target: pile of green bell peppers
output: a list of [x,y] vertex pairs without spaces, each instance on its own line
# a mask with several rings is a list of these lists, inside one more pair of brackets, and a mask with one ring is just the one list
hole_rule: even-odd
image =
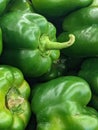
[[0,130],[98,130],[98,0],[76,0],[78,1],[68,0],[40,0],[42,1],[34,0],[1,0],[0,3]]

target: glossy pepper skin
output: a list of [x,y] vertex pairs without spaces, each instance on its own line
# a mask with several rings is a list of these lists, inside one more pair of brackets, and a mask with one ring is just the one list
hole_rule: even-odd
[[7,129],[14,130],[25,130],[25,129],[27,125],[31,115],[31,111],[30,104],[28,101],[28,99],[30,95],[30,87],[26,80],[24,78],[22,72],[18,69],[14,67],[6,65],[0,65],[0,130],[9,130]]
[[78,73],[78,75],[86,80],[89,84],[91,88],[93,96],[92,97],[91,103],[93,107],[97,109],[98,111],[98,58],[94,58],[96,57],[92,58],[88,58],[85,60],[84,61],[81,66],[81,68]]
[[37,130],[88,130],[97,130],[98,128],[98,112],[92,108],[86,106],[90,100],[91,98],[91,91],[88,83],[83,79],[79,77],[73,76],[63,76],[65,77],[60,77],[44,83],[40,84],[38,84],[32,88],[32,98],[31,105],[33,113],[35,113],[37,120]]
[[[71,46],[74,43],[75,39],[74,35],[70,35],[70,37],[69,41],[62,43],[56,42],[56,29],[53,25],[53,24],[47,21],[45,17],[36,13],[26,12],[21,11],[21,12],[16,11],[6,14],[5,15],[5,16],[1,18],[0,23],[1,28],[2,28],[4,44],[4,50],[2,56],[1,62],[4,63],[13,65],[17,67],[22,70],[23,74],[27,77],[36,77],[40,76],[45,73],[51,68],[52,62],[58,59],[60,55],[60,49]],[[15,17],[15,18],[13,17],[14,15]]]
[[32,1],[32,5],[36,12],[37,12],[47,17],[51,18],[64,16],[69,13],[77,9],[83,8],[83,7],[87,6],[92,3],[93,0],[82,0],[84,1],[80,0],[75,1],[71,0],[70,1],[68,0],[30,0]]
[[77,10],[65,17],[64,21],[63,22],[63,26],[62,24],[64,32],[59,36],[58,41],[62,41],[65,40],[64,34],[65,35],[66,35],[70,33],[73,33],[75,35],[76,39],[74,45],[71,47],[67,49],[69,50],[63,49],[63,54],[70,56],[84,57],[89,56],[97,56],[98,54],[98,32],[97,34],[98,30],[98,0],[94,0],[92,4],[90,6],[83,8],[79,10]]
[[10,0],[0,0],[0,16],[3,14]]

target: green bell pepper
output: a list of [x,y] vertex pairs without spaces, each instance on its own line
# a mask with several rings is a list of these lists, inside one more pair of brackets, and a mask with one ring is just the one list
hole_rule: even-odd
[[6,65],[0,65],[0,130],[25,130],[26,127],[30,118],[31,114],[31,109],[30,104],[28,100],[30,95],[30,87],[26,80],[24,78],[22,72],[18,69],[14,67]]
[[65,77],[60,77],[44,83],[38,84],[34,86],[33,86],[31,94],[32,96],[31,103],[31,107],[33,112],[36,116],[37,122],[37,130],[98,130],[98,112],[94,109],[86,106],[89,102],[91,98],[91,91],[88,83],[83,79],[79,77],[73,76],[63,76]]
[[58,41],[62,42],[61,41],[68,39],[64,37],[66,35],[70,33],[72,33],[74,34],[76,38],[75,42],[73,46],[67,49],[63,49],[62,53],[69,56],[85,57],[88,56],[94,56],[98,55],[98,32],[97,34],[98,30],[98,0],[93,0],[93,2],[90,6],[83,8],[79,10],[77,10],[70,14],[66,16],[62,24],[63,28],[63,33],[59,35],[58,40]]
[[95,58],[88,58],[84,60],[78,73],[78,75],[82,77],[82,78],[86,78],[84,79],[89,83],[93,93],[97,94],[98,96],[98,73],[97,75],[98,71],[98,58],[96,57],[97,58],[93,57]]
[[56,42],[56,29],[52,23],[48,22],[46,18],[36,13],[28,12],[17,11],[9,13],[8,13],[3,16],[0,21],[0,25],[2,29],[3,35],[4,44],[4,48],[2,56],[1,61],[3,64],[9,64],[18,67],[23,73],[26,77],[37,77],[42,75],[48,71],[50,69],[53,62],[54,61],[58,59],[60,55],[60,49],[65,48],[70,46],[74,43],[75,39],[74,35],[71,34],[69,35],[70,39],[66,42],[62,43]]
[[98,110],[98,104],[97,106],[98,98],[98,58],[94,58],[96,57],[92,58],[88,58],[84,60],[81,66],[81,68],[78,73],[78,77],[79,76],[85,79],[89,84],[91,88],[93,96],[91,101],[92,103],[90,104],[94,105],[92,106]]
[[89,5],[94,0],[85,0],[81,1],[83,0],[77,0],[75,1],[71,0],[69,3],[69,0],[58,0],[60,1],[56,0],[30,0],[32,1],[32,5],[36,12],[37,12],[47,17],[52,17],[52,18],[56,17],[60,17],[66,15],[71,12],[80,8],[82,8]]

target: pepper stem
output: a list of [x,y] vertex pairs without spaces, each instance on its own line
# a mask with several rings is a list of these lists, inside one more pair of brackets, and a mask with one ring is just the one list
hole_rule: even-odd
[[44,35],[42,36],[40,40],[41,44],[41,48],[43,48],[43,50],[58,50],[69,47],[70,46],[75,42],[75,36],[73,34],[69,34],[69,38],[70,38],[68,41],[60,43],[61,42],[58,42],[50,41],[48,36]]

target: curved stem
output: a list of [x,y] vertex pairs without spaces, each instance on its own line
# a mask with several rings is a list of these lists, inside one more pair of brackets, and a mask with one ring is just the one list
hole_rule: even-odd
[[44,49],[42,50],[58,50],[69,47],[70,46],[75,42],[75,36],[73,34],[69,34],[69,40],[65,42],[59,43],[61,42],[56,42],[50,41],[48,36],[44,35],[42,36],[40,40],[42,47],[40,47]]

